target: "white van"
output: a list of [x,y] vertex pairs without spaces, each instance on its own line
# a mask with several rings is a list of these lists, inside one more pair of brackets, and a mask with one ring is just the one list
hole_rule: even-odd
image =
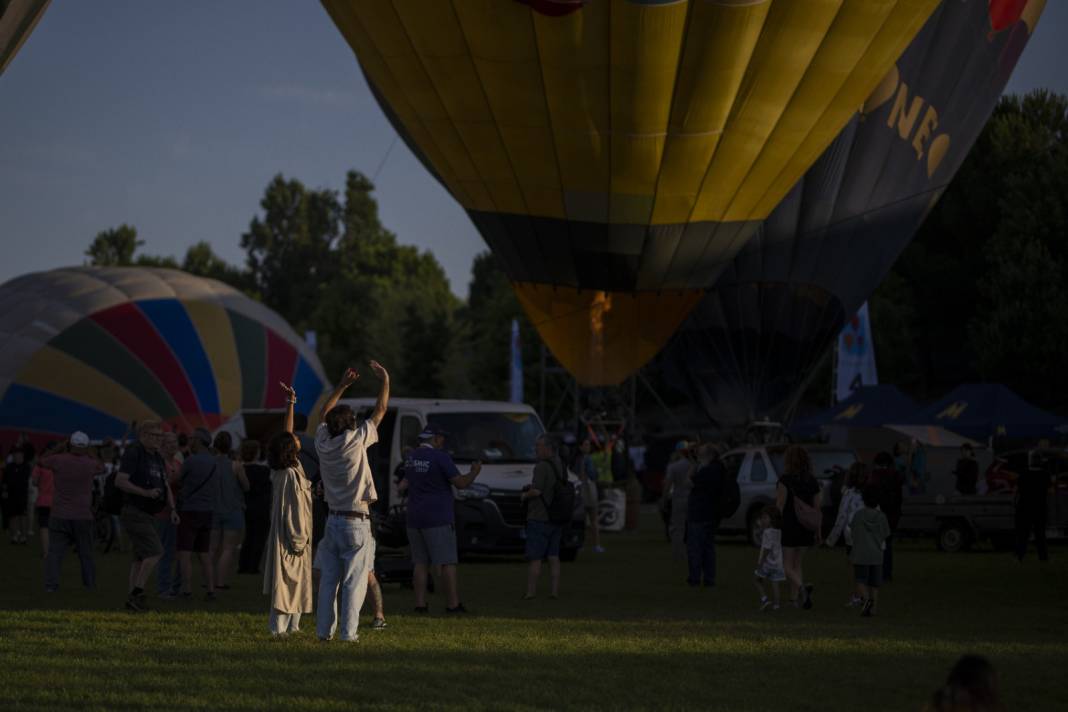
[[[376,509],[378,517],[395,536],[403,531],[404,501],[397,486],[406,451],[419,445],[418,436],[427,424],[432,424],[447,433],[445,448],[464,474],[473,460],[482,460],[482,472],[474,484],[465,490],[454,490],[457,540],[460,553],[520,553],[524,547],[525,507],[520,497],[523,487],[530,484],[535,463],[535,440],[545,431],[533,407],[524,404],[490,401],[391,398],[387,412],[378,430],[379,442],[368,450],[379,499]],[[573,522],[565,534],[561,549],[562,560],[573,560],[584,541],[584,516],[581,497],[577,491]],[[356,411],[358,420],[366,417],[374,408],[375,398],[341,399]],[[576,489],[580,482],[574,474],[568,474]]]

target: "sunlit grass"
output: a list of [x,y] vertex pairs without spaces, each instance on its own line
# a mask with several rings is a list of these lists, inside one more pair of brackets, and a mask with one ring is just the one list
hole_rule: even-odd
[[596,708],[841,709],[918,709],[960,653],[977,652],[991,657],[1001,674],[1005,697],[1013,709],[1057,709],[1061,703],[1068,620],[1068,551],[1054,549],[1054,563],[1016,565],[1004,554],[940,555],[928,541],[905,545],[899,553],[897,582],[885,589],[881,617],[865,621],[843,607],[848,574],[841,551],[815,551],[808,562],[809,578],[817,584],[817,605],[811,613],[789,609],[771,615],[758,613],[750,579],[755,553],[739,542],[720,545],[720,582],[715,590],[690,590],[652,518],[645,518],[645,532],[608,538],[609,553],[595,558],[583,552],[576,564],[565,566],[563,599],[521,602],[524,570],[519,560],[466,562],[460,566],[463,599],[479,615],[459,621],[442,617],[440,596],[433,597],[431,618],[409,617],[412,592],[386,587],[388,629],[380,634],[363,629],[359,644],[319,643],[310,616],[301,635],[275,642],[266,633],[266,601],[256,577],[241,577],[217,604],[156,602],[157,612],[136,616],[121,610],[127,561],[122,553],[100,557],[100,589],[93,595],[79,589],[76,559],[66,561],[61,593],[46,598],[33,548],[0,545],[0,678],[0,709],[353,709],[441,708],[526,709]]

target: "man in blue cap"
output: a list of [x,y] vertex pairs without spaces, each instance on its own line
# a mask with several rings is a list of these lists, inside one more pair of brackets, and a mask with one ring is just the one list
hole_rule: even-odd
[[426,597],[429,566],[440,566],[447,599],[446,614],[461,614],[467,612],[459,599],[456,566],[458,558],[454,520],[454,504],[452,488],[465,489],[474,482],[481,470],[481,462],[473,462],[467,475],[461,475],[448,452],[444,450],[447,433],[429,424],[419,435],[420,446],[411,451],[405,460],[402,480],[399,486],[402,492],[407,491],[407,532],[414,566],[413,577],[417,613],[428,613]]

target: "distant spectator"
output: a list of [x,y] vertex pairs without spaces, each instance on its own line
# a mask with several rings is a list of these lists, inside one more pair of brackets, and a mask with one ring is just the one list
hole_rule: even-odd
[[[155,522],[163,551],[157,570],[157,593],[162,598],[174,598],[180,592],[180,573],[176,553],[177,530],[179,526],[174,523],[172,515],[172,508],[169,504],[156,515]],[[166,432],[163,437],[160,450],[167,473],[166,486],[170,489],[171,501],[177,501],[174,483],[180,474],[181,464],[178,457],[178,435],[173,432]]]
[[102,464],[88,456],[89,437],[83,432],[75,432],[69,440],[70,452],[59,452],[43,457],[40,465],[52,471],[54,488],[52,506],[49,516],[49,549],[45,565],[45,591],[52,592],[58,590],[62,560],[73,545],[80,559],[82,584],[89,589],[95,588],[95,564],[93,558],[93,515],[91,507],[93,482],[96,475],[102,471]]
[[245,496],[246,507],[245,514],[246,522],[245,539],[241,547],[238,572],[246,574],[258,574],[271,525],[271,500],[272,494],[271,469],[260,462],[260,443],[254,440],[245,440],[241,446],[241,458],[249,488]]
[[185,433],[180,433],[178,436],[178,449],[179,447],[178,457],[182,462],[191,455],[190,446],[190,437]]
[[887,517],[891,532],[885,543],[883,573],[883,582],[887,583],[893,580],[893,534],[896,530],[901,517],[903,502],[903,489],[905,485],[905,476],[895,467],[893,459],[889,453],[881,452],[875,456],[868,484],[879,490],[879,508]]
[[979,476],[979,470],[974,451],[970,444],[966,443],[960,447],[960,455],[954,471],[956,492],[962,495],[976,495]]
[[880,494],[879,488],[869,486],[864,489],[863,496],[864,508],[855,513],[850,522],[851,535],[853,542],[850,557],[854,567],[856,580],[864,599],[861,616],[872,617],[877,613],[879,589],[882,583],[882,549],[891,532],[886,515],[878,509]]
[[340,627],[339,638],[353,643],[358,640],[359,613],[365,600],[369,573],[373,568],[374,544],[370,529],[370,506],[378,500],[366,449],[378,441],[377,429],[385,415],[389,398],[389,373],[378,363],[372,360],[369,365],[381,382],[378,399],[370,417],[357,424],[356,414],[350,406],[338,404],[340,397],[360,376],[349,368],[319,413],[321,422],[316,432],[315,443],[326,500],[330,508],[325,534],[315,557],[321,568],[317,622],[317,635],[322,640],[330,640]]
[[216,435],[213,445],[216,460],[219,495],[213,519],[213,529],[210,550],[216,566],[215,577],[215,590],[226,590],[230,588],[227,582],[234,569],[237,556],[237,550],[241,543],[245,527],[245,492],[250,488],[242,463],[233,459],[232,436],[224,430]]
[[573,469],[579,477],[580,481],[584,509],[586,514],[587,525],[594,553],[604,553],[605,550],[601,544],[599,526],[599,500],[600,496],[597,480],[597,472],[591,457],[592,447],[592,442],[588,438],[583,440],[573,461]]
[[410,451],[404,462],[403,475],[399,487],[401,492],[407,492],[407,510],[406,529],[414,568],[413,579],[416,613],[428,613],[426,600],[428,573],[431,566],[441,568],[441,579],[445,587],[447,612],[465,612],[459,597],[457,568],[458,556],[455,529],[453,488],[465,489],[471,486],[481,471],[481,463],[473,462],[467,475],[462,475],[445,449],[446,433],[429,425],[419,435],[420,445]]
[[927,709],[931,712],[1002,712],[1006,709],[1000,698],[997,673],[985,657],[974,655],[965,655],[958,660],[950,671],[944,686],[935,691]]
[[[173,507],[170,490],[166,485],[166,468],[159,450],[163,436],[162,425],[154,420],[140,423],[138,442],[128,447],[123,455],[115,481],[116,487],[125,493],[125,501],[120,519],[131,545],[133,559],[129,575],[129,592],[126,602],[127,609],[138,612],[146,609],[144,588],[148,578],[163,552],[153,516],[169,504]],[[178,513],[172,513],[172,522],[178,523]]]
[[674,558],[679,561],[686,560],[686,527],[688,503],[694,473],[696,469],[696,460],[692,444],[686,441],[681,441],[676,444],[665,473],[665,495],[670,497],[671,509],[668,529]]
[[698,453],[698,463],[692,475],[692,484],[687,503],[686,538],[688,569],[687,583],[694,588],[702,584],[706,587],[714,587],[716,580],[716,560],[715,535],[718,528],[720,503],[727,476],[725,469],[719,457],[719,448],[713,444],[707,443],[700,446]]
[[558,487],[571,487],[566,471],[558,460],[558,447],[550,435],[543,434],[536,441],[535,449],[537,460],[529,488],[525,488],[521,495],[526,507],[525,556],[528,563],[527,587],[524,599],[531,599],[535,597],[543,560],[548,560],[550,573],[550,598],[554,599],[559,596],[560,575],[560,547],[565,525],[552,520],[549,509]]
[[910,443],[908,454],[907,482],[911,496],[925,494],[930,477],[927,467],[927,459],[926,450],[921,442],[914,438]]
[[211,433],[200,427],[193,434],[190,442],[191,452],[183,463],[178,480],[178,509],[180,517],[177,535],[176,548],[181,571],[181,597],[187,599],[191,597],[192,569],[192,557],[195,552],[201,565],[207,589],[206,599],[210,601],[216,599],[214,569],[209,551],[214,514],[219,496],[218,460],[210,451],[212,440]]
[[[757,522],[761,530],[761,544],[754,576],[755,584],[760,596],[760,610],[780,610],[780,583],[786,580],[783,564],[781,541],[781,514],[776,507],[769,505],[760,512]],[[772,597],[769,599],[765,583],[769,584]]]
[[297,412],[294,416],[294,435],[299,439],[301,446],[298,456],[305,476],[312,484],[313,504],[313,536],[312,540],[313,560],[313,568],[315,567],[314,554],[325,533],[326,521],[329,513],[329,509],[324,496],[320,471],[319,455],[316,449],[314,437],[307,434],[308,418],[305,414]]
[[271,439],[268,449],[268,464],[270,468],[272,485],[270,530],[267,546],[263,592],[270,597],[270,610],[268,628],[272,635],[283,636],[298,632],[302,614],[313,611],[311,535],[312,531],[312,506],[311,483],[307,478],[299,461],[300,441],[293,432],[294,407],[297,399],[295,391],[286,384],[281,384],[287,400],[284,431]]
[[850,558],[852,547],[852,532],[850,524],[854,515],[864,507],[862,493],[867,483],[867,467],[859,461],[852,464],[846,473],[841,498],[835,523],[825,542],[828,547],[834,547],[840,537],[844,537],[851,593],[846,607],[854,607],[863,603],[863,597],[859,584],[855,583],[854,571]]
[[1047,469],[1043,464],[1030,461],[1036,455],[1032,452],[1027,469],[1019,473],[1015,498],[1016,558],[1022,562],[1026,554],[1030,538],[1033,533],[1039,561],[1049,561],[1046,531],[1048,508],[1048,495],[1051,479]]
[[[794,604],[807,610],[813,606],[812,592],[814,587],[804,582],[803,573],[803,561],[806,550],[815,544],[821,535],[821,488],[814,475],[812,463],[807,451],[799,445],[790,445],[784,453],[784,473],[776,487],[776,505],[783,517],[782,540],[785,573],[790,585],[791,598]],[[801,512],[812,520],[802,518]]]
[[[36,489],[36,499],[34,505],[37,530],[42,550],[42,557],[47,557],[49,545],[49,520],[54,494],[54,485],[53,472],[39,461],[33,467],[31,481]],[[42,458],[58,452],[59,448],[54,444],[50,444],[44,452]]]
[[25,447],[15,447],[11,453],[10,460],[4,467],[0,493],[3,499],[4,518],[9,530],[10,543],[18,545],[27,544],[28,526],[27,514],[30,478],[33,466],[28,462]]

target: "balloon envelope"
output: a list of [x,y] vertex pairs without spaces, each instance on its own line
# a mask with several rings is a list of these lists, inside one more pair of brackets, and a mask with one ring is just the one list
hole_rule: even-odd
[[374,94],[415,154],[466,209],[515,286],[521,303],[555,356],[585,384],[615,384],[654,355],[746,240],[837,134],[927,19],[938,0],[766,0],[762,1],[558,0],[410,0],[403,2],[324,0],[323,4],[357,56]]
[[961,165],[989,117],[1046,3],[1033,0],[1021,8],[1014,25],[992,35],[988,2],[948,0],[942,4],[850,123],[750,240],[680,330],[662,360],[672,380],[692,394],[712,419],[730,425],[765,415],[787,417],[839,330],[878,286]]
[[183,431],[199,425],[214,429],[240,410],[282,409],[284,403],[278,380],[293,384],[299,395],[297,410],[308,414],[328,385],[318,358],[279,315],[223,283],[168,269],[82,267],[26,275],[0,285],[0,413],[0,439],[10,440],[23,431],[41,439],[64,439],[78,429],[95,438],[120,437],[131,420],[162,420]]
[[0,0],[0,76],[4,71],[43,15],[49,4],[50,0]]

